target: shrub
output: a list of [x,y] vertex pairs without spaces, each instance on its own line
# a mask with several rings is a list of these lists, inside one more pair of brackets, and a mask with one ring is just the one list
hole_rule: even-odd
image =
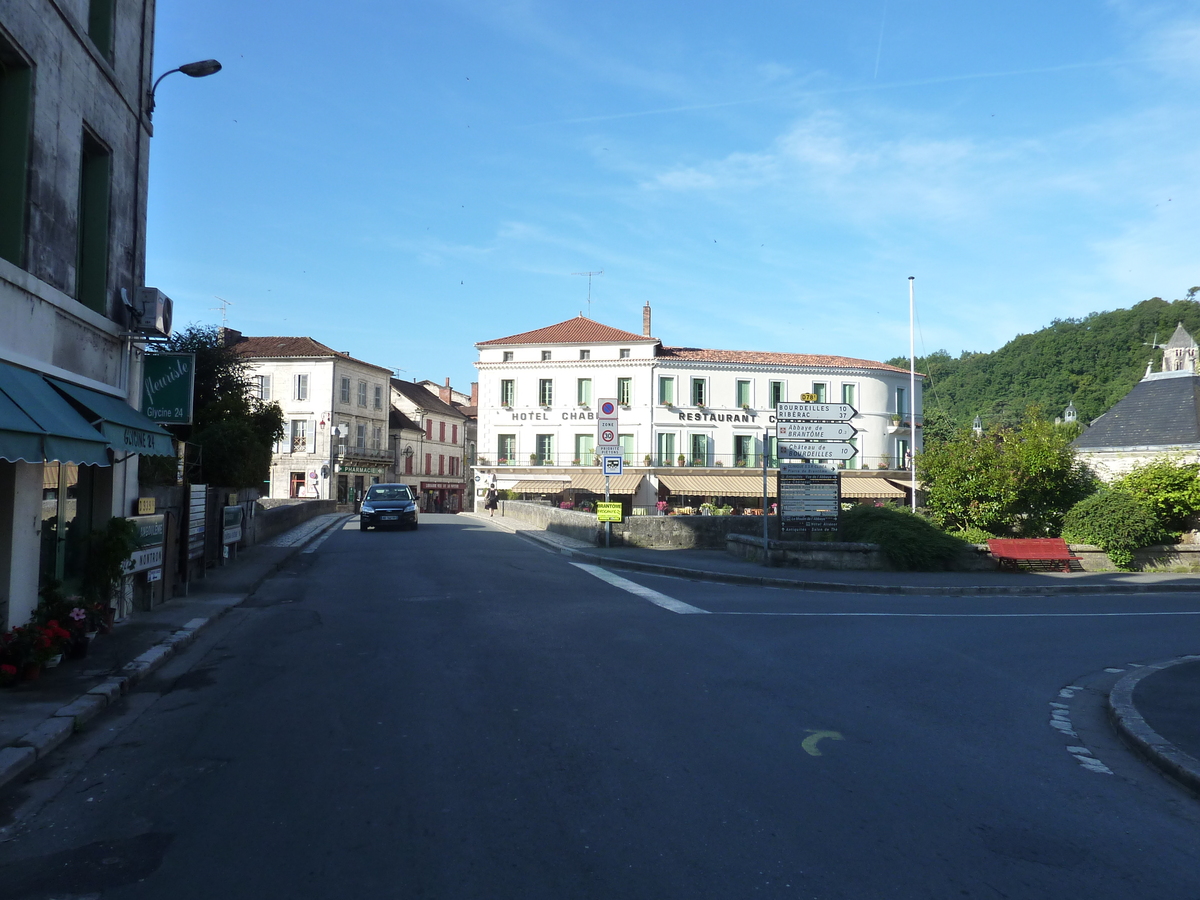
[[1062,535],[1068,542],[1094,545],[1104,550],[1117,568],[1127,570],[1132,568],[1134,550],[1156,543],[1164,537],[1163,529],[1149,506],[1137,497],[1120,490],[1105,490],[1084,499],[1069,510],[1065,518]]
[[997,537],[997,535],[976,527],[968,527],[961,530],[949,532],[951,535],[972,544],[984,544],[990,539]]
[[1180,531],[1187,527],[1188,520],[1200,510],[1200,463],[1178,463],[1166,458],[1159,458],[1135,468],[1115,483],[1115,487],[1139,499],[1150,508],[1163,527],[1170,531]]
[[839,533],[843,540],[874,543],[879,544],[886,559],[896,570],[919,571],[941,571],[955,568],[957,561],[967,546],[965,542],[941,531],[919,516],[897,509],[861,505],[841,514]]

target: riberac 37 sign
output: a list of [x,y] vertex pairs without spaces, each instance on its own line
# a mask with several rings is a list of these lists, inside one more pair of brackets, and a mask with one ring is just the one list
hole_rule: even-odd
[[144,357],[141,411],[150,419],[161,424],[190,424],[192,420],[193,395],[195,376],[195,353],[164,353],[160,354],[148,354]]

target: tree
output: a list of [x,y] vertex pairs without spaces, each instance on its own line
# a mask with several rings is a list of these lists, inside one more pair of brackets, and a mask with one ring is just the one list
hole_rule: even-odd
[[[162,352],[190,352],[196,354],[196,371],[193,407],[193,424],[167,426],[178,439],[201,447],[199,480],[226,487],[238,488],[258,486],[268,477],[273,443],[284,436],[283,412],[276,402],[265,402],[251,395],[245,364],[232,348],[225,345],[217,327],[193,325],[171,337],[162,347]],[[147,474],[161,477],[161,473],[151,469]]]
[[924,415],[923,426],[923,443],[926,448],[937,444],[944,443],[953,439],[957,430],[956,426],[949,414],[941,408],[932,408]]
[[955,530],[978,529],[995,534],[1006,532],[1034,536],[1057,532],[1068,509],[1095,491],[1096,478],[1077,458],[1070,441],[1078,434],[1077,427],[1056,425],[1045,420],[1036,406],[1028,408],[1019,428],[993,426],[980,436],[964,428],[947,441],[928,445],[916,462],[927,493],[926,504],[938,525]]

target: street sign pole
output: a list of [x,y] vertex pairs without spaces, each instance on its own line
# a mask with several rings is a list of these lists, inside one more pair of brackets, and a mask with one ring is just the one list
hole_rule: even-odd
[[[605,521],[605,544],[607,550],[611,545],[611,521]],[[610,497],[610,476],[605,474],[605,503],[611,502]]]
[[764,566],[770,567],[769,548],[768,487],[768,473],[767,460],[769,445],[769,427],[764,430],[762,453],[763,504],[762,502]]

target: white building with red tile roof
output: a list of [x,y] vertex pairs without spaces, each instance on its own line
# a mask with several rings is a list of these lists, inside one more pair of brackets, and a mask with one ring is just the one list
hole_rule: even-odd
[[346,503],[359,498],[372,483],[391,480],[394,469],[394,449],[389,445],[390,369],[363,361],[307,337],[279,336],[249,337],[225,328],[225,341],[245,362],[255,391],[262,399],[277,401],[284,412],[285,436],[274,448],[268,496],[335,500]]
[[761,468],[765,452],[769,468],[777,464],[775,407],[782,401],[848,402],[858,412],[854,419],[856,456],[841,465],[869,496],[904,497],[903,488],[880,479],[858,482],[865,470],[900,479],[920,441],[922,375],[916,378],[916,398],[910,396],[909,371],[879,362],[835,355],[724,350],[666,346],[651,334],[649,306],[644,308],[642,334],[614,328],[581,316],[550,326],[477,343],[479,380],[478,409],[478,487],[488,483],[524,494],[549,496],[594,490],[601,482],[595,457],[597,400],[617,399],[619,440],[626,470],[619,493],[635,494],[633,505],[649,506],[664,494],[736,498],[761,496]]

